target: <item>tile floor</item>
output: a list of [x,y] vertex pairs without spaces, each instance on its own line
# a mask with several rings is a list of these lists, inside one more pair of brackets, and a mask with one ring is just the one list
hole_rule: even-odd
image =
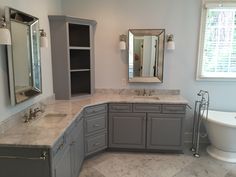
[[216,160],[211,157],[205,152],[205,148],[202,150],[200,158],[194,158],[187,147],[183,154],[176,154],[154,153],[141,153],[119,152],[104,152],[97,155],[85,161],[83,166],[79,177],[236,177],[236,164],[228,163]]

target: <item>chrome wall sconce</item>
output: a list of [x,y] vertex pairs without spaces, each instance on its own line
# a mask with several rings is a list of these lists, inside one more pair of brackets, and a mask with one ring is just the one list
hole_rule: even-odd
[[40,29],[40,47],[45,48],[49,47],[48,46],[48,41],[46,33],[43,29]]
[[174,35],[172,34],[168,34],[167,37],[167,49],[170,50],[175,50],[175,48]]
[[6,23],[4,18],[3,16],[0,20],[0,45],[11,45],[11,37],[9,29],[6,28]]
[[119,44],[120,50],[126,50],[126,45],[127,35],[122,34],[121,36],[120,34],[120,43]]

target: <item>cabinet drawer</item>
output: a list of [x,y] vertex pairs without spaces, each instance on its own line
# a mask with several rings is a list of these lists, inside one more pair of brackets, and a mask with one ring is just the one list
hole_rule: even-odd
[[163,105],[163,111],[162,109],[163,113],[185,113],[186,109],[186,105]]
[[161,111],[161,105],[159,104],[146,104],[148,103],[143,104],[137,103],[139,104],[133,104],[133,108],[134,112],[153,112],[160,113]]
[[109,104],[109,112],[132,112],[132,104],[120,103],[117,103],[113,104]]
[[97,131],[106,129],[107,125],[107,114],[105,113],[101,114],[95,116],[89,117],[86,119],[86,134],[88,134],[93,133]]
[[92,153],[94,153],[101,150],[106,148],[107,146],[107,134],[105,133],[101,133],[103,134],[99,134],[95,136],[88,137],[86,143],[86,154],[88,155]]
[[86,108],[85,107],[84,114],[85,116],[89,116],[94,115],[101,113],[105,113],[107,110],[107,105],[106,104],[102,104],[102,105],[93,106]]

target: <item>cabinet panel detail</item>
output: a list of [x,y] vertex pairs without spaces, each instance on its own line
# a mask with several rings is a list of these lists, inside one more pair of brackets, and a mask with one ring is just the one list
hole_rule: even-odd
[[107,114],[105,113],[101,113],[103,114],[95,115],[97,116],[87,117],[86,122],[86,134],[88,134],[93,133],[97,131],[104,130],[107,128]]
[[137,104],[133,104],[133,111],[136,112],[155,112],[160,113],[161,111],[161,107],[163,107],[159,104],[153,104],[139,103],[135,103]]
[[146,114],[144,113],[110,113],[109,118],[109,146],[115,148],[131,148],[144,149],[145,147],[145,143],[146,123]]
[[87,137],[86,144],[86,154],[89,155],[96,152],[100,151],[104,149],[106,149],[107,145],[107,134],[105,133],[100,133],[102,134],[98,134],[95,136]]
[[186,109],[186,106],[184,105],[163,105],[163,113],[172,113],[174,114],[183,113],[181,114],[185,113]]
[[118,103],[114,104],[109,104],[109,112],[132,112],[132,104],[122,103]]
[[101,113],[106,113],[107,111],[107,105],[105,104],[101,104],[103,105],[98,105],[85,108],[84,113],[85,116],[90,116],[95,115]]
[[147,133],[147,148],[150,149],[155,149],[176,150],[181,150],[182,146],[182,134],[183,128],[182,123],[183,119],[183,115],[175,116],[177,115],[169,114],[170,115],[162,114],[148,114]]

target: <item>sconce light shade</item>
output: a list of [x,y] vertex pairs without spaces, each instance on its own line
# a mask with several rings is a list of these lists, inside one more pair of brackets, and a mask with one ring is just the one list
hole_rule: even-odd
[[41,36],[40,39],[40,46],[43,48],[47,48],[48,46],[48,40],[46,36],[44,37]]
[[1,28],[0,29],[0,45],[11,45],[11,37],[10,32],[7,28],[3,27]]
[[46,31],[45,33],[43,29],[40,29],[40,47],[45,48],[49,47],[48,46],[48,40],[46,35]]
[[170,50],[175,50],[175,45],[174,38],[173,34],[169,34],[171,35],[167,35],[167,49]]
[[126,50],[126,42],[124,41],[120,41],[120,45],[119,43],[120,47],[120,50]]
[[119,44],[120,50],[126,50],[126,40],[127,36],[123,34],[121,35],[120,36],[120,43]]

